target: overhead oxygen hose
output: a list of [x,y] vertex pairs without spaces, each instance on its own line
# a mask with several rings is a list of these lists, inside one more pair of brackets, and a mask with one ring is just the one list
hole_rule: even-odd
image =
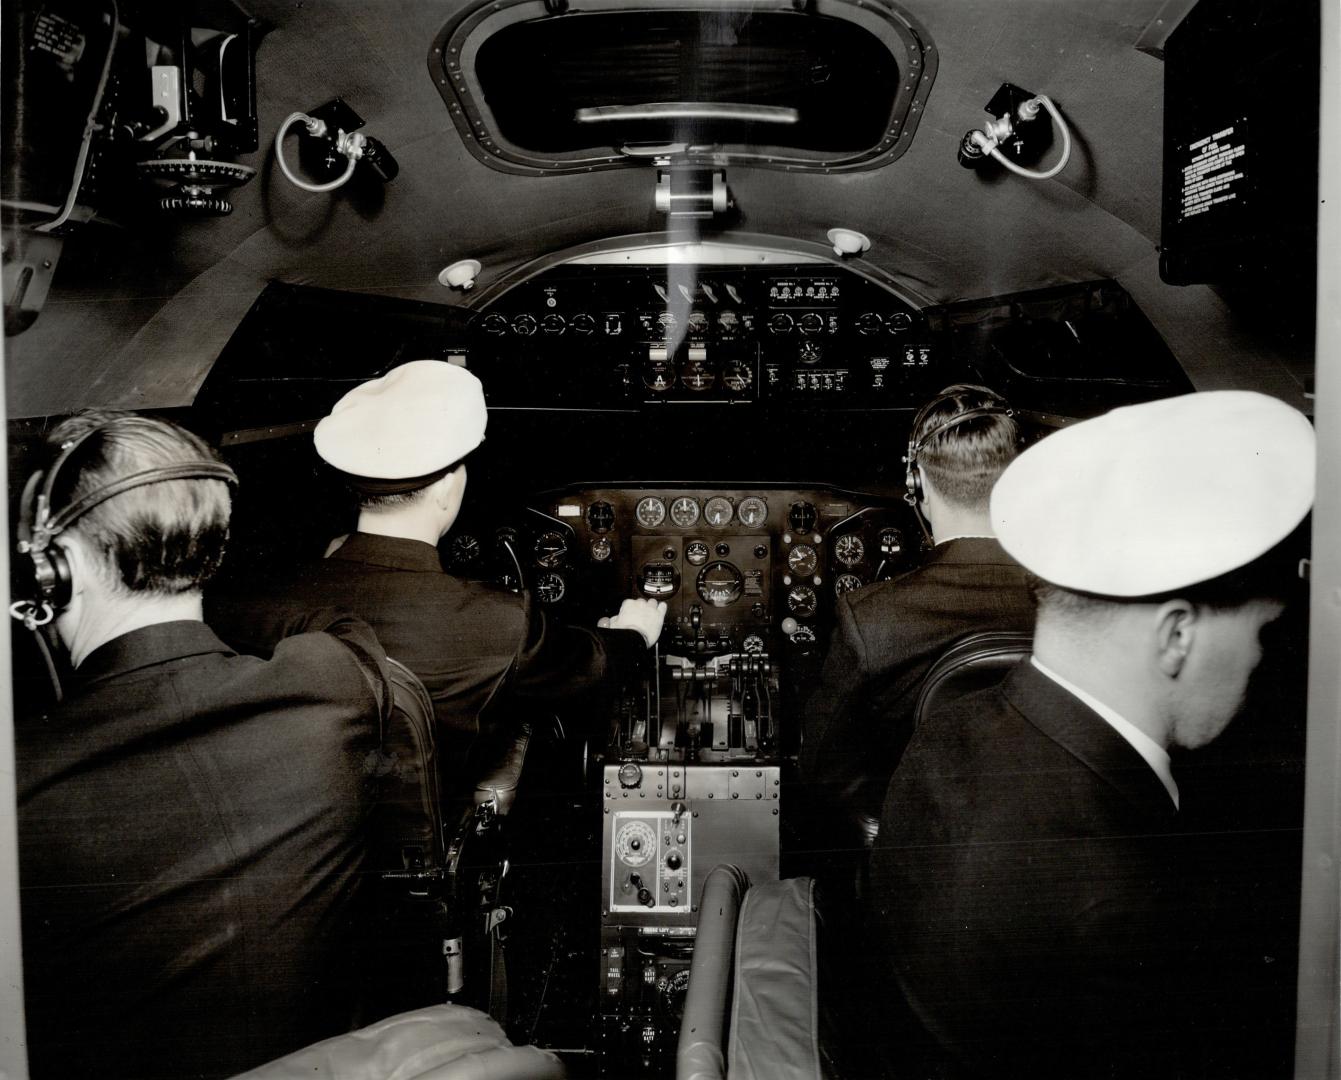
[[[1068,164],[1072,145],[1068,126],[1051,99],[1045,95],[1038,95],[1021,103],[1018,109],[1019,119],[1026,122],[1035,119],[1041,106],[1046,109],[1060,130],[1063,142],[1060,159],[1047,170],[1036,170],[1025,168],[1010,160],[999,148],[1000,139],[979,130],[972,131],[967,137],[979,151],[989,155],[1016,175],[1035,180],[1047,180],[1059,174]],[[999,122],[1007,135],[1011,129],[1008,115]]]
[[322,137],[328,132],[325,122],[301,112],[293,112],[282,122],[276,134],[274,143],[275,157],[284,176],[293,184],[306,191],[317,193],[329,192],[342,186],[350,179],[363,152],[366,137],[358,132],[347,134],[343,131],[338,132],[334,148],[347,157],[348,163],[342,175],[327,183],[315,184],[300,178],[292,171],[285,158],[283,150],[283,141],[290,128],[299,121],[305,123],[309,136]]

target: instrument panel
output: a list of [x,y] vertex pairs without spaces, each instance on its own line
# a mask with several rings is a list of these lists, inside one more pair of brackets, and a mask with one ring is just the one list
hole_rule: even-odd
[[844,268],[815,266],[626,268],[570,265],[553,269],[513,288],[478,313],[472,325],[470,364],[482,376],[492,406],[546,407],[568,403],[593,407],[659,403],[740,403],[772,401],[903,407],[926,396],[940,377],[942,344],[926,314],[871,280]]
[[667,602],[668,612],[662,643],[669,652],[691,656],[775,652],[781,644],[807,648],[820,640],[838,596],[904,570],[917,559],[920,534],[903,501],[825,488],[707,488],[666,485],[659,487],[591,487],[538,494],[523,508],[508,513],[468,512],[443,542],[444,565],[464,576],[494,577],[512,588],[527,588],[538,602],[583,623],[613,612],[625,596],[644,596]]

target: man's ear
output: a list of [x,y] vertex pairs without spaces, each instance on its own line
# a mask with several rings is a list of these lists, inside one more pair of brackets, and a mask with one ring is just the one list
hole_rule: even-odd
[[1175,598],[1162,604],[1155,610],[1154,621],[1157,664],[1162,672],[1170,678],[1176,678],[1180,673],[1193,646],[1198,620],[1196,607],[1190,601]]

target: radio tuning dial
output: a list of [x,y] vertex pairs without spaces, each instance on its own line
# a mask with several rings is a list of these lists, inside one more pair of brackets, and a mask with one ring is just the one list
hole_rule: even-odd
[[618,773],[618,778],[622,788],[636,788],[641,784],[642,768],[636,762],[628,762],[620,766]]

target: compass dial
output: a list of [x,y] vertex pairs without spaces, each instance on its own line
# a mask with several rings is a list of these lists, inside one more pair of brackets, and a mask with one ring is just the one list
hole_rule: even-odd
[[639,524],[646,528],[657,528],[666,518],[666,508],[662,500],[656,497],[645,497],[638,502],[635,509],[635,516]]
[[535,593],[540,602],[547,604],[557,603],[564,598],[566,587],[563,577],[558,573],[551,570],[538,574],[535,584]]
[[678,528],[689,528],[696,524],[699,518],[700,511],[698,502],[692,497],[685,496],[674,499],[670,507],[670,519]]
[[734,509],[729,499],[722,496],[714,496],[705,503],[703,513],[708,524],[715,527],[722,527],[730,523],[734,513]]
[[834,554],[839,562],[848,567],[855,566],[863,559],[865,552],[864,544],[861,538],[854,534],[844,534],[837,539],[834,546]]
[[737,510],[737,516],[743,525],[751,529],[758,528],[764,524],[767,518],[767,504],[763,499],[756,496],[749,496],[741,501]]
[[834,583],[835,594],[840,596],[846,593],[862,588],[863,584],[861,580],[857,575],[849,573],[839,574]]
[[798,544],[788,553],[788,564],[792,572],[800,576],[808,576],[814,573],[817,567],[818,559],[815,549],[807,544]]
[[652,828],[646,821],[628,821],[620,827],[615,838],[615,850],[618,857],[625,865],[636,868],[645,865],[656,856],[656,836]]

